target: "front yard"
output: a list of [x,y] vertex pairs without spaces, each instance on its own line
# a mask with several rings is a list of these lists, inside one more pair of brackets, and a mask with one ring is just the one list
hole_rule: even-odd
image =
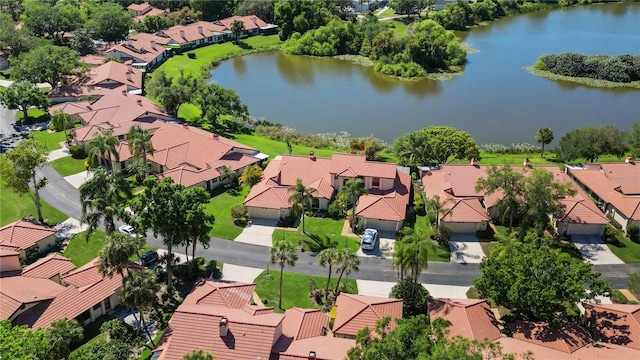
[[[313,303],[309,297],[311,279],[316,282],[314,288],[324,289],[327,282],[327,276],[312,276],[284,271],[283,276],[282,306],[285,310],[295,306],[303,308],[320,308]],[[273,306],[275,312],[285,312],[282,310],[278,309],[279,287],[279,282],[280,272],[276,265],[271,265],[273,270],[266,271],[259,275],[254,281],[257,285],[256,292],[263,302],[265,306]],[[346,282],[347,285],[346,292],[354,294],[358,293],[356,280],[349,278]],[[335,289],[338,275],[332,274],[330,289]],[[285,270],[294,270],[295,268],[286,267]],[[341,282],[345,284],[345,276]]]
[[341,235],[342,229],[345,219],[337,220],[331,218],[305,217],[305,225],[306,235],[302,231],[302,226],[301,222],[296,231],[292,230],[276,229],[273,233],[272,238],[274,242],[284,239],[297,247],[300,242],[306,251],[318,252],[326,248],[333,247],[333,243],[340,249],[347,247],[355,253],[359,248],[360,238],[346,237]]
[[212,236],[230,240],[235,239],[242,232],[243,227],[235,225],[231,213],[231,207],[242,204],[249,192],[250,188],[247,186],[242,186],[234,189],[230,189],[211,198],[206,208],[206,212],[215,216],[215,222],[212,229],[209,234]]
[[106,243],[106,233],[97,229],[87,242],[85,237],[86,233],[84,232],[77,234],[72,238],[62,254],[65,257],[71,260],[76,267],[80,267],[97,257],[99,253]]
[[[0,187],[0,227],[30,215],[32,215],[37,218],[37,211],[32,199],[28,195],[20,196],[10,189]],[[53,225],[57,224],[67,219],[68,216],[51,206],[41,199],[42,214],[48,224]]]
[[32,138],[44,144],[49,151],[60,149],[61,147],[59,143],[65,141],[65,133],[61,131],[62,132],[50,132],[47,130],[42,130],[40,131],[35,131],[29,134]]
[[50,164],[61,176],[65,177],[71,175],[77,174],[86,170],[85,165],[86,159],[75,159],[69,155],[65,157],[51,161]]
[[619,258],[626,263],[640,263],[640,244],[634,242],[629,239],[620,232],[616,237],[619,243],[616,244],[606,243],[610,250]]

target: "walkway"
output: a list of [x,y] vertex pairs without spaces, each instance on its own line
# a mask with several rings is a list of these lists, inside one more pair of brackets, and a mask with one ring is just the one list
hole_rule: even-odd
[[572,235],[571,240],[575,245],[579,251],[583,259],[594,264],[604,265],[605,264],[624,264],[624,262],[615,255],[602,240],[598,235]]

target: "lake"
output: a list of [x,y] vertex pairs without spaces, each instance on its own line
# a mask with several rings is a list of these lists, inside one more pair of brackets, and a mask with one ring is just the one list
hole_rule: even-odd
[[538,57],[544,54],[567,52],[614,55],[629,53],[640,54],[640,3],[628,3],[570,7],[505,18],[457,35],[478,52],[469,55],[464,74],[451,80],[434,80],[402,81],[375,73],[373,69],[356,65],[346,61],[289,55],[277,51],[249,55],[228,60],[211,72],[211,80],[223,86],[236,90],[252,115],[308,133],[320,133],[346,131],[355,136],[373,135],[390,143],[399,135],[432,125],[446,125],[467,131],[480,143],[535,143],[534,134],[539,127],[550,127],[555,133],[556,142],[563,134],[576,128],[596,124],[612,124],[625,131],[633,122],[640,121],[640,91],[632,89],[600,89],[567,82],[558,82],[535,76],[525,71],[523,67],[533,65]]

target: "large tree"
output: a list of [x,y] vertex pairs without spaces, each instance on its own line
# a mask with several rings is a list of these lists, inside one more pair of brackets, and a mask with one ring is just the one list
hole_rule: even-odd
[[73,116],[68,114],[64,112],[60,109],[55,111],[51,120],[53,126],[56,131],[64,131],[65,136],[65,140],[68,140],[69,138],[67,130],[73,127],[76,121]]
[[124,305],[131,309],[136,309],[139,313],[139,320],[135,332],[139,333],[141,328],[146,329],[144,317],[144,312],[150,309],[156,301],[160,285],[157,281],[155,273],[149,270],[137,270],[131,272],[124,280],[120,295],[120,299]]
[[119,162],[119,155],[117,148],[120,142],[113,134],[113,130],[109,129],[101,129],[100,132],[94,134],[94,137],[86,144],[89,164],[94,167],[99,166],[102,162],[110,169],[113,162]]
[[535,137],[536,141],[541,144],[541,157],[545,156],[544,155],[545,145],[548,145],[554,138],[553,132],[550,128],[544,127],[537,129],[537,131]]
[[365,188],[363,179],[358,178],[348,179],[344,185],[340,188],[339,192],[346,195],[352,207],[351,217],[351,228],[355,233],[356,217],[356,209],[358,201],[361,196],[368,194],[368,190]]
[[8,88],[0,88],[0,103],[10,110],[19,110],[23,112],[23,116],[22,123],[26,119],[28,119],[28,110],[33,107],[45,110],[49,106],[50,102],[47,96],[37,88],[36,84],[26,81],[19,81],[12,83]]
[[297,177],[296,184],[288,187],[289,199],[287,200],[291,203],[293,203],[295,208],[301,208],[302,212],[302,232],[306,234],[305,227],[305,214],[308,208],[310,208],[313,197],[313,195],[317,190],[313,188],[305,187],[301,179]]
[[220,127],[219,120],[221,115],[228,115],[243,118],[248,116],[248,110],[246,105],[242,103],[239,97],[234,90],[228,89],[216,84],[209,84],[200,87],[195,97],[194,103],[201,107],[202,112],[202,116],[210,125],[212,129],[219,131]]
[[112,277],[114,273],[119,273],[123,281],[125,280],[124,271],[129,262],[129,258],[136,253],[136,244],[133,240],[133,238],[128,235],[118,233],[114,233],[107,236],[106,244],[99,253],[98,268],[99,272],[104,276]]
[[287,40],[295,31],[302,34],[307,31],[328,24],[331,20],[336,19],[339,10],[334,1],[289,0],[276,0],[274,7],[274,23],[279,27],[279,36],[281,40]]
[[336,294],[338,294],[340,283],[344,274],[348,275],[352,272],[358,272],[361,261],[354,251],[345,246],[339,253],[336,271],[339,275],[334,292]]
[[394,285],[389,295],[390,298],[403,299],[403,317],[406,318],[416,316],[422,314],[428,314],[427,300],[429,296],[428,290],[420,284],[415,282],[411,279],[407,278],[399,281],[396,285]]
[[401,165],[417,166],[445,164],[450,158],[458,159],[470,159],[479,157],[479,148],[475,142],[467,132],[459,131],[454,128],[445,126],[432,126],[417,131],[413,133],[402,135],[395,140],[394,147],[395,152]]
[[153,146],[151,142],[151,134],[146,130],[141,129],[139,125],[133,125],[129,131],[126,136],[128,143],[128,147],[130,152],[135,159],[142,159],[145,171],[145,177],[149,175],[147,160],[147,155],[153,155],[154,151]]
[[124,210],[124,205],[126,201],[131,195],[131,189],[128,182],[120,172],[108,172],[100,167],[93,170],[92,177],[79,188],[82,213],[81,221],[89,226],[86,235],[87,241],[102,222],[108,235],[116,232],[116,219],[123,219],[127,216]]
[[253,1],[249,0],[247,1],[243,1],[238,5],[237,12],[240,15],[255,15],[261,19],[267,22],[272,23],[274,20],[274,10],[275,0],[271,0]]
[[11,70],[11,74],[13,78],[29,81],[35,83],[40,83],[45,82],[50,84],[54,89],[60,86],[64,79],[68,76],[73,76],[83,74],[89,68],[86,64],[80,60],[79,54],[74,50],[64,47],[52,45],[43,45],[26,52],[22,53],[16,57],[10,58]]
[[557,150],[557,155],[560,160],[568,162],[583,158],[590,162],[594,162],[601,156],[606,154],[622,157],[627,150],[625,139],[625,134],[612,125],[607,126],[599,125],[595,125],[574,130],[568,133],[561,138]]
[[409,273],[409,278],[416,284],[421,271],[428,269],[428,253],[431,246],[431,233],[420,228],[418,229],[405,231],[401,241],[396,243],[396,251],[394,251],[394,266],[400,268],[401,279],[403,279],[405,274]]
[[298,259],[294,246],[291,243],[284,240],[281,240],[274,243],[270,251],[270,262],[273,264],[278,264],[280,267],[279,296],[279,301],[278,305],[279,309],[282,309],[282,296],[283,274],[285,265],[291,266],[295,266],[295,264]]
[[325,290],[325,298],[329,297],[328,296],[330,283],[332,271],[332,265],[340,263],[340,257],[341,253],[335,247],[331,247],[321,251],[317,256],[318,260],[320,266],[325,267],[327,264],[329,268],[328,277]]
[[19,326],[12,326],[11,322],[7,319],[2,319],[0,322],[0,353],[5,359],[21,360],[48,359],[49,345],[48,331],[43,328],[31,329],[25,325]]
[[564,183],[556,180],[552,172],[545,169],[534,169],[529,176],[526,177],[524,184],[522,200],[525,208],[524,217],[522,223],[524,228],[535,228],[541,231],[547,228],[550,222],[549,215],[557,216],[563,211],[560,201],[563,197],[574,195],[576,190],[572,186],[571,182]]
[[119,4],[112,2],[104,2],[96,6],[86,24],[86,27],[94,39],[102,39],[107,42],[113,42],[123,40],[126,38],[132,25],[132,17],[130,13]]
[[523,197],[525,182],[525,176],[523,172],[514,170],[511,166],[507,165],[502,167],[493,166],[487,170],[487,177],[478,179],[476,186],[476,191],[485,193],[486,197],[498,192],[502,193],[502,198],[498,206],[502,209],[503,214],[508,214],[509,218],[509,231],[511,231],[513,226],[514,217],[521,208]]
[[64,318],[59,320],[52,322],[48,330],[49,350],[49,359],[54,360],[63,359],[67,359],[71,351],[71,346],[80,342],[84,336],[84,330],[76,320]]
[[259,166],[254,164],[254,165],[247,166],[244,170],[242,174],[239,178],[239,184],[246,184],[251,187],[260,182],[263,174],[263,170]]
[[84,22],[84,18],[78,2],[70,1],[58,1],[53,7],[45,1],[37,0],[24,0],[23,26],[32,31],[34,35],[53,39],[60,45],[64,32],[70,32],[82,26]]
[[629,148],[632,156],[636,158],[640,158],[640,122],[636,122],[631,125],[630,130],[626,133],[625,138],[627,147]]
[[161,70],[154,73],[153,77],[148,81],[145,87],[149,95],[157,99],[166,111],[172,115],[176,115],[181,105],[185,103],[193,101],[199,86],[199,81],[194,75],[188,74],[186,75],[182,72],[178,75],[174,77],[168,77],[164,71]]
[[214,215],[206,213],[206,207],[211,196],[203,187],[192,187],[183,191],[185,199],[186,225],[185,231],[187,240],[186,244],[192,246],[192,260],[189,266],[189,273],[192,274],[196,265],[196,250],[198,243],[207,249],[210,239],[209,234],[215,221]]
[[504,306],[528,319],[549,322],[553,325],[558,325],[568,317],[580,314],[576,304],[583,299],[592,299],[610,290],[609,285],[600,278],[600,274],[592,271],[591,264],[574,259],[566,253],[552,246],[552,239],[546,236],[540,237],[536,232],[529,232],[523,241],[517,240],[514,235],[497,245],[488,257],[482,260],[480,267],[483,273],[473,283],[483,297],[491,298],[499,305]]
[[[27,194],[32,198],[37,211],[38,221],[44,222],[42,214],[39,192],[47,183],[47,178],[37,176],[37,170],[46,164],[48,151],[41,143],[33,139],[29,139],[22,142],[14,149],[5,154],[0,154],[0,184],[4,187],[11,189],[20,196]],[[33,193],[30,191],[33,187]]]

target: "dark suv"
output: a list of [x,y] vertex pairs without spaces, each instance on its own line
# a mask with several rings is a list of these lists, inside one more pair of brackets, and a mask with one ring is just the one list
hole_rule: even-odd
[[141,262],[143,265],[147,265],[157,261],[159,257],[158,253],[156,251],[152,250],[143,254],[141,258]]

